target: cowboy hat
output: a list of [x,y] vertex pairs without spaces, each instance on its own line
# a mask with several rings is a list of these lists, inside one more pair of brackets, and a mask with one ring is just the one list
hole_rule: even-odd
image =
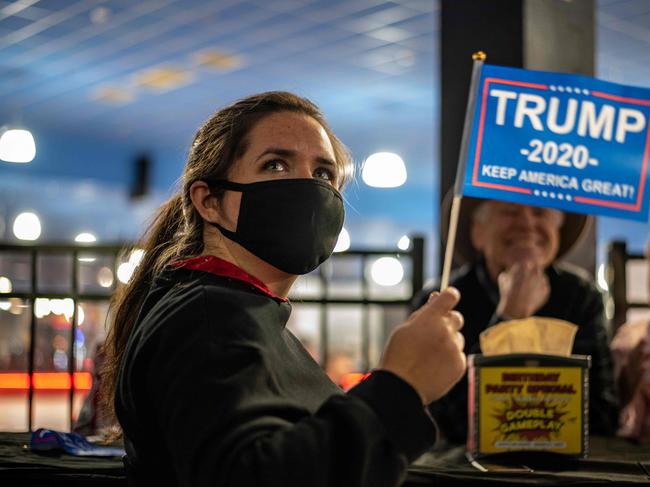
[[[475,261],[480,254],[472,245],[470,234],[473,213],[482,203],[491,200],[464,196],[461,201],[456,239],[454,256],[461,264]],[[558,259],[567,254],[586,232],[585,230],[591,222],[592,218],[588,215],[567,212],[563,212],[564,216],[563,222],[559,230],[560,238],[558,253],[556,257]],[[446,245],[449,228],[449,223],[453,193],[453,189],[446,194],[442,204],[442,233],[443,241]]]

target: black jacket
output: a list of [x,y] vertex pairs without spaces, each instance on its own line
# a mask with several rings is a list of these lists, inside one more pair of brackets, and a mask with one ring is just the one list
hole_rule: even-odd
[[391,373],[379,370],[346,394],[333,384],[285,326],[291,310],[290,304],[262,294],[244,282],[199,271],[180,269],[165,272],[153,285],[126,349],[116,389],[116,412],[124,431],[127,454],[125,463],[130,483],[137,485],[228,486],[395,486],[404,478],[407,464],[424,452],[435,440],[436,428],[414,389]]
[[[600,435],[614,435],[617,427],[618,410],[613,381],[612,365],[602,296],[596,288],[584,278],[566,268],[553,265],[546,270],[551,290],[549,300],[535,315],[566,320],[579,326],[574,343],[573,354],[591,355],[589,411],[590,433]],[[456,308],[464,315],[465,323],[462,330],[465,340],[465,353],[480,353],[479,335],[486,328],[500,321],[495,313],[499,298],[498,286],[489,278],[484,262],[480,261],[475,264],[464,266],[451,276],[450,284],[460,290],[461,298]],[[453,443],[465,443],[467,434],[467,375],[445,396],[430,405],[430,410],[444,436]],[[434,288],[422,290],[414,300],[414,310],[423,305]]]

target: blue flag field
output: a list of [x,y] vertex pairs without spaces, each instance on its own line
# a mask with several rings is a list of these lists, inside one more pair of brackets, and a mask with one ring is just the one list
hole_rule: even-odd
[[649,206],[648,187],[648,163],[650,148],[650,90],[606,82],[583,76],[483,65],[478,85],[465,171],[463,191],[464,195],[556,208],[560,210],[644,221],[648,221]]

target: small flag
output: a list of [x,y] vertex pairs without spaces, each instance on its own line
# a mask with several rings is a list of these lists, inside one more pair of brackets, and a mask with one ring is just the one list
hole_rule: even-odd
[[593,214],[648,222],[649,208],[648,185],[648,162],[650,150],[650,90],[606,82],[583,76],[483,65],[476,90],[471,130],[465,163],[463,193],[469,196],[554,208],[565,211]]

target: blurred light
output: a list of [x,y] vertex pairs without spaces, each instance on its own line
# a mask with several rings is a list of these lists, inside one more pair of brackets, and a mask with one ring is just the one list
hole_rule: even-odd
[[32,377],[32,382],[34,389],[58,389],[69,390],[71,386],[70,374],[65,372],[52,372],[46,373],[40,372],[42,373],[34,373]]
[[78,257],[78,261],[80,262],[91,263],[96,261],[96,257],[93,257],[89,255],[83,255]]
[[4,276],[0,276],[0,293],[8,293],[12,292],[12,284],[10,280],[6,277]]
[[407,235],[403,235],[399,240],[397,244],[398,248],[401,250],[405,251],[409,249],[411,244],[410,239]]
[[81,305],[78,305],[77,308],[77,326],[81,326],[83,323],[85,319],[85,314]]
[[113,283],[114,278],[113,273],[111,269],[107,267],[103,267],[98,271],[97,280],[100,286],[107,288],[111,287]]
[[30,162],[34,159],[36,152],[35,144],[33,136],[28,130],[12,129],[4,132],[0,138],[0,159],[8,162],[21,163],[26,163]]
[[200,52],[192,56],[196,64],[221,71],[225,71],[234,69],[240,67],[244,64],[244,59],[240,56],[235,55],[218,49],[212,49]]
[[75,372],[73,375],[74,388],[78,390],[90,390],[92,386],[92,377],[91,373],[87,372]]
[[[71,386],[70,375],[65,372],[36,372],[32,374],[33,379],[32,382],[34,390],[69,390]],[[28,390],[30,386],[29,374],[24,372],[0,372],[0,390],[5,389],[17,389]],[[73,372],[73,382],[75,390],[90,390],[92,386],[92,374],[89,372]]]
[[50,311],[51,313],[59,315],[62,315],[64,310],[63,301],[62,299],[51,299],[50,301],[49,299]]
[[403,67],[410,67],[414,65],[416,60],[416,55],[412,50],[408,49],[404,49],[399,51],[395,57],[395,63]]
[[75,345],[80,348],[84,344],[85,340],[85,336],[82,329],[80,328],[76,328],[75,333]]
[[401,263],[395,257],[381,257],[372,264],[371,271],[371,277],[379,286],[392,286],[398,284],[402,279],[404,275],[404,271]]
[[18,215],[14,221],[13,228],[14,235],[19,239],[32,241],[38,239],[41,233],[41,226],[39,218],[36,214],[30,212],[26,212]]
[[[0,276],[0,293],[10,293],[12,290],[12,286],[11,282],[8,278],[4,276]],[[11,309],[12,305],[11,301],[7,300],[8,301],[0,301],[0,310],[7,311]]]
[[351,372],[353,373],[347,373],[342,376],[340,380],[340,385],[345,392],[350,389],[356,385],[371,374],[365,373]]
[[51,299],[50,302],[50,307],[51,311],[53,314],[62,315],[64,314],[64,310],[65,308],[63,299]]
[[49,304],[50,310],[53,314],[62,315],[69,321],[71,320],[74,310],[74,303],[73,299],[69,298],[65,298],[63,299],[53,299],[49,300]]
[[98,7],[90,10],[90,19],[93,24],[101,24],[106,23],[110,19],[111,15],[111,10],[105,7]]
[[10,298],[9,301],[10,305],[9,312],[12,314],[16,315],[20,315],[23,313],[23,309],[27,307],[24,305],[22,300],[18,298]]
[[344,252],[350,248],[350,237],[348,231],[343,227],[339,235],[333,252]]
[[34,313],[37,318],[43,318],[51,313],[51,307],[50,300],[46,298],[36,298],[34,306]]
[[56,370],[66,370],[68,367],[68,357],[66,352],[62,350],[56,349],[53,355],[53,363]]
[[144,256],[144,250],[140,249],[134,249],[131,253],[129,259],[129,265],[130,263],[134,269],[141,261]]
[[135,268],[131,264],[129,261],[124,263],[120,264],[117,270],[117,276],[120,281],[125,284],[129,281],[133,273]]
[[92,234],[87,232],[85,232],[78,234],[75,238],[75,242],[84,243],[93,243],[97,241],[97,240],[96,236]]
[[72,317],[74,313],[75,305],[74,300],[70,298],[67,298],[63,299],[63,314],[69,322],[72,320]]
[[406,182],[407,176],[405,165],[402,159],[399,155],[388,152],[379,152],[371,155],[365,160],[362,170],[362,178],[366,184],[373,187],[386,188],[398,187],[402,185]]
[[139,264],[144,256],[144,250],[140,249],[135,249],[130,253],[129,260],[130,261],[120,264],[117,270],[117,276],[120,281],[125,284],[129,281],[135,269]]
[[0,373],[0,390],[5,389],[21,389],[28,390],[30,386],[29,374],[25,373]]
[[601,264],[598,269],[597,274],[597,281],[600,288],[604,291],[608,291],[608,285],[605,273],[607,267],[603,264]]
[[135,97],[134,92],[126,88],[119,86],[101,86],[96,88],[92,94],[92,98],[102,103],[112,105],[123,105],[133,101]]

